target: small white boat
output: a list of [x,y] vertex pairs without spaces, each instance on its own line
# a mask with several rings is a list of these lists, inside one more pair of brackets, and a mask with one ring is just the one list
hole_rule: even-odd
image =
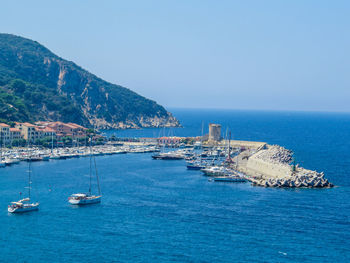
[[209,176],[224,176],[230,173],[230,169],[229,171],[227,168],[219,166],[211,166],[213,167],[208,167],[200,170],[206,175]]
[[27,212],[34,211],[39,209],[39,204],[38,202],[34,203],[28,203],[30,202],[30,198],[26,198],[15,202],[11,202],[11,203],[8,207],[8,212],[13,213],[22,213]]
[[101,195],[98,196],[94,195],[79,193],[76,194],[72,194],[68,199],[69,203],[75,205],[96,204],[101,202]]
[[4,161],[6,165],[9,165],[16,164],[20,163],[20,160],[16,158],[6,158],[5,161]]

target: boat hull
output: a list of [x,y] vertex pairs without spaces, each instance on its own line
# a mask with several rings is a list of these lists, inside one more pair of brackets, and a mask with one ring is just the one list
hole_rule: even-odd
[[97,196],[92,198],[76,199],[72,199],[72,198],[68,200],[70,204],[75,205],[83,205],[96,204],[101,202],[101,196]]
[[183,157],[173,156],[162,156],[156,155],[151,157],[154,159],[159,160],[180,160],[184,159]]
[[13,213],[24,213],[34,211],[38,211],[39,207],[39,203],[34,203],[36,204],[26,205],[22,207],[18,207],[14,208],[10,206],[9,208],[8,206],[8,212]]
[[187,165],[187,169],[190,170],[200,170],[206,167],[202,166],[199,166],[191,165]]
[[228,175],[227,177],[223,176],[224,177],[214,177],[213,180],[217,182],[238,182],[236,183],[242,182],[246,182],[247,180],[243,178],[229,177]]

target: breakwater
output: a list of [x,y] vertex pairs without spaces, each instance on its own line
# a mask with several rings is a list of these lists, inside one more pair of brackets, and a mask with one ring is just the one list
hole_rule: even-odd
[[299,187],[318,188],[333,187],[333,184],[326,179],[323,172],[319,172],[311,170],[292,164],[293,160],[293,152],[277,145],[265,145],[263,149],[259,149],[244,151],[235,158],[235,167],[237,170],[246,174],[253,185],[267,187]]

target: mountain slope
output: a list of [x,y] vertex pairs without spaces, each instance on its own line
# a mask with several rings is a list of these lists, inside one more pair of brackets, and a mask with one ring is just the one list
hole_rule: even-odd
[[179,122],[168,112],[154,101],[147,99],[128,89],[121,86],[112,84],[99,78],[71,62],[58,57],[49,50],[35,41],[8,34],[0,34],[0,120],[11,121],[30,121],[45,120],[73,122],[89,126],[97,126],[101,128],[127,128],[173,126],[178,126]]

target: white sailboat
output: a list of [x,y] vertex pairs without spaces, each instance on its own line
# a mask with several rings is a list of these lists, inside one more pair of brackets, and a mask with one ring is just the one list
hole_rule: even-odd
[[3,133],[1,130],[0,145],[0,168],[3,167],[7,166],[6,165],[6,163],[2,158],[2,153],[3,137]]
[[28,168],[28,197],[15,202],[11,202],[11,203],[12,204],[8,205],[8,212],[13,213],[22,213],[26,212],[35,211],[39,209],[39,203],[37,202],[31,203],[31,160],[29,157]]
[[[91,137],[90,139],[90,175],[89,192],[87,193],[80,193],[72,194],[68,199],[69,203],[75,205],[84,205],[100,203],[102,197],[100,189],[99,180],[97,170],[95,157],[93,157],[92,150],[91,141]],[[98,195],[96,195],[92,194],[92,160],[93,158],[94,163],[96,179],[98,188]]]

